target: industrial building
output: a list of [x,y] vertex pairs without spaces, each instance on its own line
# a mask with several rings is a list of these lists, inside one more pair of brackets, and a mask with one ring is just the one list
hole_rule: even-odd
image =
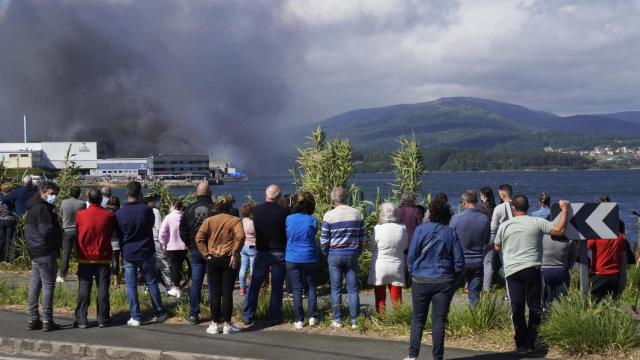
[[148,158],[114,158],[110,159],[98,159],[96,169],[91,169],[90,175],[95,176],[126,177],[145,177],[148,173]]
[[0,160],[4,160],[4,166],[8,168],[31,168],[60,169],[64,168],[65,157],[70,145],[70,158],[80,169],[85,170],[96,169],[97,165],[97,142],[26,142],[24,143],[0,143]]
[[162,178],[181,178],[190,179],[207,178],[210,176],[209,163],[209,155],[154,155],[148,158],[149,176],[159,179]]

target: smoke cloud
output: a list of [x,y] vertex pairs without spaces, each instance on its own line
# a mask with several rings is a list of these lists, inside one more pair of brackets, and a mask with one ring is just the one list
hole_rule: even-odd
[[300,61],[303,45],[295,21],[281,16],[284,2],[148,0],[75,1],[0,0],[0,121],[2,141],[21,141],[21,116],[26,111],[29,115],[30,140],[71,140],[98,141],[99,156],[146,156],[153,153],[204,153],[212,151],[216,159],[227,159],[242,167],[256,172],[278,164],[278,154],[289,153],[277,131],[279,116],[289,97],[290,69]]

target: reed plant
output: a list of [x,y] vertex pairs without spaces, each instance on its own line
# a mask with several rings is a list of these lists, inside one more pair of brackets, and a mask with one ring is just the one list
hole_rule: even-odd
[[392,168],[395,179],[392,185],[393,194],[396,199],[400,199],[404,190],[410,190],[419,195],[422,191],[422,176],[425,170],[421,145],[414,135],[410,137],[403,136],[398,139],[399,148],[391,154]]
[[448,330],[452,335],[459,336],[497,330],[510,327],[510,310],[508,305],[504,300],[502,294],[498,292],[482,292],[478,302],[475,307],[464,305],[453,306],[449,315],[449,319]]

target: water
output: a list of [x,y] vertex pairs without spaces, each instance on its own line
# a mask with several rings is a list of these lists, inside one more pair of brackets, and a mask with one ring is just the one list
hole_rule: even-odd
[[[629,241],[635,243],[638,239],[638,219],[630,212],[640,209],[640,170],[609,170],[605,171],[561,171],[513,172],[470,172],[432,173],[424,176],[423,190],[433,193],[442,192],[447,194],[452,205],[456,208],[459,196],[466,188],[478,189],[483,186],[492,186],[495,190],[499,184],[507,183],[513,186],[515,194],[521,193],[528,196],[533,210],[537,209],[537,196],[539,192],[544,191],[550,194],[553,202],[563,198],[575,202],[595,202],[599,196],[606,195],[619,204],[621,217],[625,222]],[[289,175],[256,177],[242,183],[233,183],[210,187],[215,194],[228,193],[234,195],[240,204],[250,195],[257,201],[262,201],[264,190],[269,184],[280,184],[283,193],[293,193],[295,188]],[[383,197],[389,197],[393,178],[392,174],[355,174],[352,181],[362,188],[367,199],[374,200],[376,195],[376,189],[380,188]],[[172,191],[177,195],[186,194],[193,190],[185,188],[177,188]],[[116,189],[115,193],[122,198],[124,189]]]

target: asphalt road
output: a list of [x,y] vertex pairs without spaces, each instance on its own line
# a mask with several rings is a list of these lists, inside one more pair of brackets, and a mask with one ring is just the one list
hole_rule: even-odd
[[[311,358],[316,359],[349,359],[376,360],[401,359],[405,357],[407,352],[407,343],[403,342],[294,332],[269,330],[251,330],[232,335],[209,335],[205,333],[206,323],[198,326],[166,324],[151,324],[133,328],[118,324],[103,330],[93,326],[87,329],[71,329],[72,320],[68,318],[56,318],[56,321],[65,326],[63,330],[47,333],[26,330],[27,314],[5,311],[0,311],[0,336],[84,343],[102,345],[221,355],[259,359],[292,360]],[[445,355],[447,359],[503,360],[512,359],[524,359],[509,353],[494,354],[447,348]],[[429,358],[431,348],[423,345],[421,358]]]

